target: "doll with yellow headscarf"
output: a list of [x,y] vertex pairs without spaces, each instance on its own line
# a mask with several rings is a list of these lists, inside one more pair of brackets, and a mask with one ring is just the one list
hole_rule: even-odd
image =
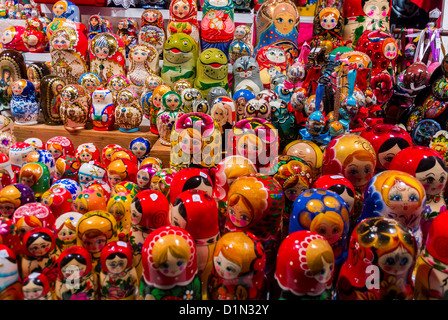
[[131,230],[131,203],[133,199],[133,195],[120,192],[120,193],[113,195],[110,199],[107,204],[107,211],[113,215],[116,220],[117,224],[118,239],[125,242],[129,241]]

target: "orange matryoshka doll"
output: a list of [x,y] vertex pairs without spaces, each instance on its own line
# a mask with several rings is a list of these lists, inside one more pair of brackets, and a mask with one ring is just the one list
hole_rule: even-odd
[[323,156],[323,152],[316,143],[310,141],[300,140],[296,140],[289,143],[284,149],[282,153],[283,155],[294,156],[301,159],[305,160],[312,170],[313,174],[313,178],[315,179],[321,174],[322,170]]
[[90,211],[99,210],[106,211],[107,207],[107,202],[105,196],[99,191],[94,189],[84,188],[78,195],[75,200],[73,204],[73,211],[80,212],[78,213],[84,214]]

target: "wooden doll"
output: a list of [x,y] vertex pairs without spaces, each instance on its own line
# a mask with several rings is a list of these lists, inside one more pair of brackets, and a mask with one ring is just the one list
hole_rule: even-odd
[[156,49],[153,45],[147,44],[140,44],[133,47],[132,48],[129,53],[130,67],[128,72],[127,77],[133,86],[133,88],[139,95],[142,91],[145,83],[146,78],[150,75],[159,74],[159,55]]
[[130,88],[125,88],[118,92],[117,97],[117,102],[115,112],[115,121],[118,125],[120,131],[125,132],[133,132],[138,131],[143,118],[143,111],[141,107],[139,102],[138,95],[135,91]]
[[210,9],[210,11],[204,12],[203,18],[201,22],[201,50],[203,51],[210,48],[215,48],[221,50],[225,54],[228,59],[229,55],[229,48],[234,36],[235,26],[233,21],[230,15],[220,10],[214,9]]
[[64,0],[61,0],[54,3],[52,10],[53,14],[53,18],[58,19],[66,19],[71,20],[76,22],[80,22],[80,16],[79,9],[73,2]]
[[7,246],[3,244],[0,244],[0,300],[22,300],[24,296],[23,297],[22,284],[19,274],[19,269],[17,263],[17,258],[15,253]]
[[239,58],[243,56],[252,56],[253,54],[252,35],[250,27],[246,25],[239,25],[235,27],[234,38],[230,45],[229,50],[229,62],[232,64]]
[[92,105],[89,110],[90,118],[93,124],[93,129],[99,131],[109,131],[113,130],[115,122],[115,111],[116,107],[114,103],[114,99],[113,94],[109,89],[103,88],[97,88],[92,94]]
[[161,72],[161,77],[165,85],[167,85],[174,88],[174,83],[179,80],[182,79],[189,81],[189,83],[193,85],[196,77],[196,66],[198,55],[198,46],[192,37],[183,33],[175,33],[168,38],[163,47],[163,54],[164,60]]
[[45,51],[48,43],[48,39],[44,30],[44,26],[42,22],[39,18],[30,18],[32,19],[27,19],[26,24],[25,31],[22,36],[25,46],[28,52],[40,53]]
[[0,54],[0,112],[2,112],[10,109],[10,103],[12,95],[12,84],[16,81],[20,79],[27,79],[25,59],[23,57],[18,51],[9,49],[5,49]]
[[199,56],[197,62],[197,76],[194,85],[194,87],[200,91],[203,97],[206,97],[211,89],[214,87],[220,87],[229,92],[229,86],[227,74],[228,72],[228,60],[225,54],[221,50],[213,48],[211,48],[202,52]]
[[22,288],[24,296],[24,300],[53,300],[52,293],[50,289],[50,284],[48,279],[46,275],[42,273],[34,272],[24,279]]
[[74,201],[72,210],[79,213],[84,214],[90,211],[101,210],[105,212],[107,207],[107,203],[105,198],[103,194],[94,189],[84,188],[79,194]]
[[88,116],[89,110],[91,103],[91,97],[87,91],[83,86],[74,84],[72,85],[68,85],[63,88],[61,94],[62,102],[60,108],[60,116],[66,130],[70,132],[75,132],[84,129],[86,124],[88,120]]
[[100,87],[101,83],[101,80],[98,75],[89,72],[81,75],[78,82],[81,85],[85,87],[88,92],[92,95],[93,92]]
[[179,116],[183,114],[181,110],[181,104],[182,104],[180,95],[173,91],[169,91],[163,95],[162,100],[162,107],[157,115],[157,127],[160,137],[160,142],[164,145],[169,145],[172,143],[170,141],[171,131],[175,124]]
[[69,179],[74,181],[78,181],[78,173],[81,163],[77,157],[70,155],[63,155],[56,160],[55,165],[55,180],[64,179]]
[[[62,252],[69,247],[76,246],[77,241],[76,234],[76,226],[79,220],[82,216],[82,213],[74,212],[70,210],[69,212],[65,212],[56,219],[54,227],[56,239],[55,238],[57,253],[58,258]],[[60,188],[64,190],[66,189]],[[71,200],[71,194],[70,197]]]
[[192,300],[201,300],[201,284],[197,274],[197,265],[196,246],[194,240],[188,232],[181,228],[172,226],[165,227],[161,227],[152,232],[146,239],[142,249],[142,254],[143,274],[140,283],[140,295],[146,300],[164,300],[169,299]]
[[45,164],[38,162],[29,162],[24,165],[20,170],[19,175],[19,182],[30,187],[33,191],[35,195],[36,200],[40,201],[42,194],[50,188],[50,173],[48,168]]
[[107,88],[112,92],[113,96],[113,101],[115,105],[117,101],[117,96],[118,92],[127,87],[131,85],[131,82],[125,76],[121,75],[113,75],[113,76],[109,78],[109,80],[107,84]]
[[107,175],[109,184],[113,188],[119,183],[124,181],[135,182],[138,170],[138,165],[132,161],[128,159],[116,159],[111,162],[107,168]]
[[124,18],[119,20],[117,27],[117,31],[116,33],[120,40],[124,43],[125,47],[126,56],[128,56],[130,49],[131,49],[138,44],[138,24],[136,20],[132,18]]
[[218,10],[222,11],[227,14],[228,14],[232,21],[234,20],[234,5],[233,0],[204,0],[202,6],[201,4],[202,10],[205,16],[210,10]]
[[170,86],[162,84],[158,86],[158,87],[154,89],[151,99],[151,105],[148,111],[149,111],[148,115],[150,122],[150,131],[155,134],[159,135],[159,133],[157,127],[157,116],[162,107],[162,98],[164,94],[168,92],[173,90]]
[[23,40],[22,36],[26,29],[22,26],[12,26],[7,28],[3,31],[3,32],[1,36],[0,41],[4,49],[12,49],[16,50],[20,52],[25,52],[28,50],[27,49],[23,41]]
[[113,194],[107,203],[107,211],[113,215],[117,223],[117,227],[118,237],[119,241],[129,242],[131,227],[131,203],[133,199],[133,195],[120,192]]
[[142,14],[141,18],[139,34],[139,44],[150,44],[156,47],[158,54],[161,55],[163,51],[163,45],[166,40],[166,32],[165,32],[163,15],[160,10],[154,9],[146,9]]
[[66,81],[62,78],[54,75],[47,75],[42,78],[40,82],[40,108],[44,117],[45,123],[48,125],[61,125],[62,121],[60,118],[59,109],[62,103],[62,99],[60,94],[63,88],[67,85]]
[[37,124],[37,120],[39,113],[39,103],[36,98],[36,93],[35,88],[32,82],[24,79],[20,79],[12,83],[12,95],[10,104],[11,112],[14,117],[16,124],[25,125],[32,125]]
[[272,80],[275,75],[279,73],[286,74],[287,66],[287,58],[285,50],[281,46],[267,45],[259,49],[256,55],[256,60],[259,66],[261,80],[265,89],[270,89],[270,85]]
[[34,193],[29,186],[16,183],[5,187],[0,190],[0,214],[4,217],[8,218],[12,218],[13,214],[18,207],[24,204],[28,203],[35,202]]
[[256,96],[264,87],[260,75],[260,68],[256,59],[250,56],[244,56],[237,59],[236,60],[233,65],[233,92],[237,92],[237,91],[242,89],[246,89],[251,90]]
[[105,166],[101,162],[95,161],[90,161],[82,164],[81,165],[78,172],[78,180],[80,185],[83,189],[86,188],[89,183],[93,182],[97,182],[106,181],[106,170]]
[[167,37],[168,37],[175,33],[181,32],[191,36],[196,42],[199,48],[200,42],[199,26],[197,18],[198,12],[196,1],[190,0],[175,0],[171,2],[169,10],[170,14],[170,19],[168,23],[167,30]]
[[101,260],[102,272],[100,273],[99,284],[99,289],[101,300],[134,300],[138,282],[136,271],[132,264],[132,249],[128,243],[120,241],[114,241],[106,245],[101,252]]
[[36,63],[32,63],[27,66],[27,74],[28,80],[32,82],[35,88],[36,92],[36,97],[39,102],[40,100],[40,85],[42,78],[50,74],[51,72],[49,66],[43,62],[34,62]]
[[105,19],[102,16],[98,15],[93,15],[89,17],[88,24],[88,38],[89,40],[93,38],[96,34],[104,32],[107,32],[106,27]]

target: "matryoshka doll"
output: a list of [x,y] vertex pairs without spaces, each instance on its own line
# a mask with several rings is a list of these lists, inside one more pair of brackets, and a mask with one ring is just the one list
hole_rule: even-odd
[[67,189],[67,190],[71,193],[72,197],[73,202],[82,190],[78,182],[74,180],[65,178],[56,181],[51,185],[50,189],[58,187]]
[[53,289],[57,276],[57,269],[55,249],[55,237],[53,232],[51,229],[43,227],[38,227],[26,232],[22,240],[23,246],[23,252],[21,262],[21,275],[23,279],[25,278],[34,272],[39,272],[46,275]]
[[[174,205],[175,200],[182,192],[193,189],[204,190],[209,196],[213,196],[214,192],[214,184],[212,179],[206,171],[199,168],[189,167],[191,168],[185,168],[175,173],[173,177],[168,177],[172,179],[165,179],[166,184],[171,180],[169,191],[169,196],[170,204]],[[160,177],[166,174],[168,176],[169,172],[162,173],[163,170],[161,171],[162,175],[158,177]],[[152,182],[158,181],[153,177]],[[154,185],[152,189],[156,189]],[[165,191],[159,190],[163,192]]]
[[203,97],[207,97],[210,90],[215,87],[220,87],[227,92],[229,91],[228,72],[228,60],[225,53],[223,53],[220,49],[212,48],[208,48],[200,53],[197,62],[197,76],[193,86],[199,90]]
[[349,252],[347,260],[343,265],[340,271],[336,286],[338,300],[411,300],[413,296],[413,290],[412,275],[416,261],[418,249],[415,238],[408,228],[395,220],[383,217],[372,217],[360,222],[353,231],[349,245]]
[[267,260],[265,271],[269,280],[272,276],[275,267],[275,263],[278,247],[281,241],[281,225],[285,201],[282,189],[278,182],[271,177],[266,175],[256,173],[237,178],[232,184],[229,189],[227,200],[227,218],[225,228],[228,231],[247,231],[252,233],[259,238],[265,250]]
[[106,145],[103,149],[101,155],[102,164],[106,167],[110,164],[112,155],[117,149],[121,148],[121,146],[116,144],[108,144],[110,145]]
[[397,126],[388,124],[378,124],[374,126],[366,128],[359,135],[369,141],[374,149],[377,156],[376,167],[376,171],[378,172],[389,169],[391,162],[400,151],[413,145],[412,139],[407,131]]
[[257,53],[255,57],[260,69],[260,77],[262,82],[265,89],[270,89],[272,78],[278,73],[286,75],[287,67],[287,58],[285,50],[282,47],[273,45],[266,45],[261,48]]
[[41,201],[42,204],[50,208],[51,211],[56,219],[63,214],[71,211],[73,201],[71,193],[67,189],[55,187],[56,188],[51,188],[42,194]]
[[150,75],[156,74],[156,75],[160,73],[159,68],[159,55],[154,45],[148,44],[140,44],[133,47],[132,48],[129,53],[130,66],[126,76],[133,86],[132,88],[137,92],[140,93],[142,92],[145,82],[146,78]]
[[196,76],[196,66],[199,53],[199,49],[197,44],[193,38],[187,34],[179,32],[170,36],[164,44],[163,49],[163,56],[164,60],[161,72],[161,77],[164,83],[165,84],[173,88],[176,82],[182,79],[186,80],[193,86]]
[[162,106],[157,115],[157,130],[160,136],[159,142],[163,145],[171,145],[170,138],[172,129],[179,117],[183,114],[181,110],[182,101],[180,95],[174,91],[169,91],[162,96]]
[[419,248],[423,245],[421,225],[423,215],[426,208],[426,195],[425,190],[422,184],[418,179],[411,175],[402,171],[392,170],[386,170],[374,176],[370,181],[366,188],[364,196],[364,204],[361,214],[358,219],[358,223],[364,219],[371,217],[385,217],[394,219],[410,229],[415,238]]
[[428,147],[420,146],[413,146],[405,149],[396,154],[391,163],[389,169],[403,171],[413,176],[421,182],[425,190],[426,198],[426,204],[430,209],[424,211],[421,225],[423,236],[423,240],[425,240],[431,224],[433,220],[438,214],[447,210],[444,194],[446,184],[448,176],[446,163],[438,153]]
[[151,99],[151,104],[149,110],[145,110],[145,112],[150,112],[146,114],[148,117],[150,121],[150,131],[154,134],[159,135],[159,134],[157,126],[157,116],[162,107],[162,98],[164,94],[168,92],[173,90],[170,86],[162,84],[155,89],[154,90]]
[[22,288],[24,296],[24,300],[53,300],[52,293],[50,289],[50,284],[48,279],[46,275],[38,272],[34,272],[24,279]]
[[254,57],[246,55],[236,59],[233,63],[233,93],[243,89],[247,89],[252,91],[256,96],[264,87],[260,75],[260,69],[258,63]]
[[[228,60],[229,57],[229,49],[234,37],[235,25],[232,16],[227,12],[221,8],[215,7],[217,8],[208,8],[207,10],[203,10],[203,17],[201,21],[201,51],[211,48],[220,49],[226,56]],[[228,2],[233,4],[233,0]],[[233,14],[233,7],[232,12]]]
[[77,212],[70,212],[70,211],[63,214],[57,218],[54,225],[55,239],[58,258],[65,249],[71,247],[76,246],[77,241],[76,236],[76,226],[79,220],[82,216],[82,214]]
[[137,175],[136,183],[140,190],[150,189],[151,187],[151,182],[152,178],[158,171],[154,165],[152,164],[148,164],[146,165],[141,165],[138,170]]
[[141,16],[140,29],[138,33],[139,39],[139,44],[145,43],[150,44],[156,47],[158,54],[161,55],[163,50],[163,45],[166,39],[166,33],[164,27],[164,20],[162,12],[156,9],[147,9],[143,11]]
[[37,101],[40,101],[40,83],[43,77],[50,75],[50,68],[46,63],[42,62],[36,62],[34,63],[30,63],[27,67],[27,74],[28,80],[32,82],[35,88]]
[[252,34],[250,27],[247,25],[243,24],[235,27],[234,38],[230,45],[229,50],[229,61],[232,65],[238,58],[245,56],[251,56],[253,55]]
[[23,142],[17,142],[10,147],[9,154],[9,160],[11,165],[11,169],[14,174],[14,179],[18,179],[18,175],[20,171],[21,167],[27,163],[26,159],[27,159],[28,154],[34,151],[34,149],[29,143]]
[[12,26],[5,28],[1,36],[0,41],[1,44],[4,49],[11,49],[16,50],[20,52],[25,52],[27,51],[27,47],[25,45],[23,41],[22,35],[24,34],[25,30],[26,29],[22,26]]
[[264,273],[266,259],[264,250],[262,244],[256,236],[248,232],[235,231],[224,234],[217,242],[213,254],[213,270],[208,279],[207,296],[209,300],[261,300],[266,299],[266,289],[267,285]]
[[67,84],[64,78],[59,77],[54,75],[47,75],[42,78],[40,82],[40,108],[44,117],[45,123],[48,125],[61,125],[62,123],[60,118],[59,109],[62,102],[61,95],[62,90]]
[[134,196],[131,194],[122,192],[118,192],[111,196],[107,203],[107,207],[106,211],[113,215],[116,221],[117,225],[118,240],[121,241],[128,242],[130,238],[131,228],[131,203]]
[[135,183],[138,170],[137,164],[127,159],[118,159],[111,162],[107,168],[107,176],[109,184],[112,188],[119,183],[125,181],[129,181]]
[[240,120],[244,119],[244,110],[246,109],[247,103],[247,102],[256,97],[254,93],[251,90],[247,89],[241,89],[235,92],[234,91],[233,99],[235,103],[236,121],[240,121]]
[[82,75],[88,72],[88,66],[86,62],[88,50],[88,41],[86,35],[81,30],[68,27],[64,27],[56,30],[52,35],[50,40],[51,65],[52,74],[64,78],[67,84],[77,84]]
[[84,163],[92,161],[100,161],[100,153],[98,148],[92,143],[83,143],[78,146],[75,152],[75,156],[80,160],[81,164]]
[[115,111],[115,122],[118,126],[120,131],[125,132],[134,132],[139,130],[139,127],[143,119],[143,110],[140,105],[139,98],[138,94],[130,88],[126,88],[117,93],[117,99]]
[[152,102],[152,96],[155,89],[159,86],[163,84],[163,81],[161,77],[157,75],[150,75],[146,78],[145,83],[141,95],[141,103],[144,113],[145,117],[149,119],[149,114]]
[[216,201],[204,191],[200,190],[187,190],[178,195],[173,204],[170,211],[170,217],[171,225],[181,228],[189,232],[195,241],[197,252],[197,260],[198,275],[201,280],[202,296],[206,298],[207,281],[212,269],[213,262],[212,256],[217,241],[220,234],[218,209]]
[[84,214],[90,211],[100,210],[107,211],[107,202],[105,197],[102,193],[95,189],[84,188],[78,195],[74,201],[72,210],[79,213]]
[[298,44],[300,17],[297,7],[291,0],[269,0],[264,2],[263,3],[257,12],[256,21],[256,43],[254,52],[256,56],[260,50],[266,46],[272,45],[282,47],[288,57],[284,57],[286,61],[291,64],[299,55]]
[[16,81],[11,84],[12,94],[10,105],[11,112],[16,124],[23,125],[32,125],[37,124],[37,121],[39,113],[39,103],[36,98],[36,93],[35,88],[32,82],[24,79],[21,79]]
[[89,17],[88,24],[88,36],[89,40],[93,38],[96,34],[103,32],[107,32],[104,18],[102,16],[98,15],[92,15]]
[[124,43],[125,47],[126,57],[128,57],[129,52],[132,48],[138,44],[138,31],[139,29],[137,21],[133,18],[123,18],[118,21],[116,34],[123,43]]
[[68,138],[64,136],[55,136],[46,141],[45,147],[47,151],[49,151],[53,156],[55,160],[56,161],[60,156],[65,155],[73,155],[74,157],[75,151],[74,146],[72,141]]
[[325,7],[320,10],[314,17],[313,33],[313,37],[310,42],[311,48],[318,47],[324,48],[327,55],[336,48],[344,46],[344,42],[342,39],[342,29],[344,21],[343,17],[341,13],[337,8],[331,7]]
[[86,88],[88,92],[92,95],[94,91],[98,89],[99,88],[101,84],[101,80],[97,74],[89,72],[88,73],[84,73],[79,79],[78,83]]
[[[14,123],[12,118],[0,114],[0,139],[1,143],[0,148],[0,153],[4,154],[5,156],[9,154],[10,149],[13,144],[17,143],[17,139],[14,133]],[[27,139],[23,142],[27,143],[31,144],[31,143],[27,141]]]
[[166,196],[168,200],[170,200],[170,196],[171,184],[172,181],[174,176],[178,173],[177,170],[170,168],[164,168],[155,173],[151,180],[151,184],[150,187],[152,190],[159,191],[164,195]]
[[73,155],[63,155],[56,160],[55,167],[55,176],[54,181],[57,181],[61,179],[70,179],[76,181],[78,181],[79,176],[78,175],[81,164],[78,158]]
[[26,20],[25,30],[22,36],[23,41],[26,48],[28,52],[39,53],[44,52],[46,48],[48,43],[48,39],[46,34],[44,30],[44,25],[42,21],[38,18],[31,18]]
[[52,10],[54,19],[65,19],[70,20],[76,22],[80,22],[80,14],[79,9],[73,2],[64,0],[61,0],[54,3]]
[[153,165],[156,170],[159,171],[162,169],[163,165],[163,164],[162,160],[156,157],[148,156],[141,161],[140,166],[149,165],[147,164]]
[[121,241],[114,241],[106,245],[101,252],[101,262],[102,270],[99,279],[99,289],[101,300],[134,300],[138,282],[136,271],[132,264],[133,253],[132,249],[128,243]]
[[66,130],[71,133],[84,129],[88,120],[88,115],[91,103],[91,97],[87,90],[83,86],[75,84],[71,84],[73,85],[68,85],[63,88],[61,94],[62,102],[60,108],[60,117],[63,123]]
[[179,32],[185,33],[193,38],[198,46],[200,45],[200,39],[199,24],[197,19],[198,11],[196,1],[190,0],[172,0],[169,8],[170,18],[167,27],[167,37]]
[[38,162],[31,162],[26,164],[20,169],[19,176],[19,183],[29,186],[33,191],[35,195],[36,200],[40,201],[42,194],[50,188],[50,174],[48,168],[45,164]]
[[333,293],[333,282],[335,263],[335,258],[332,248],[326,239],[318,233],[306,230],[300,230],[292,233],[286,237],[280,245],[277,257],[275,275],[275,280],[272,291],[272,299],[285,300],[331,300]]
[[170,162],[171,167],[179,169],[190,166],[209,167],[215,167],[221,160],[222,143],[219,125],[208,115],[200,113],[187,113],[179,117],[174,126],[171,132],[170,141],[171,141]]
[[195,242],[191,235],[182,228],[171,226],[166,226],[159,228],[152,232],[146,239],[142,249],[142,260],[143,272],[140,284],[140,294],[144,300],[165,300],[169,299],[192,300],[201,300],[201,284],[197,272],[197,251]]
[[12,84],[16,81],[20,79],[27,79],[26,68],[25,60],[22,54],[15,50],[9,49],[1,51],[0,56],[0,111],[9,110],[12,93]]
[[92,259],[88,251],[84,248],[80,246],[74,246],[66,249],[62,252],[57,261],[58,269],[58,278],[56,282],[55,291],[56,298],[59,300],[96,300],[97,282],[96,277],[93,271]]
[[143,137],[137,137],[130,142],[129,148],[133,154],[137,157],[139,164],[141,164],[142,160],[146,158],[149,154],[151,150],[151,143],[147,138]]
[[114,75],[109,78],[107,85],[107,89],[108,89],[112,92],[113,98],[113,102],[115,105],[116,101],[118,92],[119,92],[123,89],[131,85],[130,81],[124,76],[122,75]]
[[99,33],[90,40],[90,72],[96,73],[102,80],[102,84],[106,85],[110,77],[114,75],[126,75],[125,62],[125,47],[122,41],[115,35],[108,33]]
[[16,183],[5,187],[0,190],[0,214],[4,217],[8,218],[12,218],[14,211],[19,207],[24,204],[29,203],[36,202],[35,198],[34,193],[31,188],[22,184]]
[[0,244],[0,300],[23,300],[22,282],[19,275],[19,270],[17,262],[17,256],[10,248],[3,244]]
[[100,257],[102,249],[110,242],[118,240],[117,235],[117,228],[116,221],[112,214],[111,214],[106,211],[99,210],[97,211],[90,211],[84,214],[78,221],[76,229],[77,245],[86,249],[89,253],[91,257],[93,266],[93,271],[97,276],[101,270]]

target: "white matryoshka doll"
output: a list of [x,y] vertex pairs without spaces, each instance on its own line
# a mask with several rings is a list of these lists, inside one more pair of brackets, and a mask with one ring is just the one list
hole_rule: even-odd
[[37,124],[37,120],[39,113],[39,103],[36,98],[35,88],[32,82],[24,79],[16,80],[12,85],[12,96],[10,104],[11,112],[15,120],[15,123],[21,125],[32,125]]
[[130,67],[127,73],[127,77],[133,86],[133,88],[137,93],[141,93],[145,84],[146,78],[151,75],[155,75],[160,73],[159,62],[159,55],[154,45],[148,44],[140,44],[135,46],[130,50],[129,55]]

